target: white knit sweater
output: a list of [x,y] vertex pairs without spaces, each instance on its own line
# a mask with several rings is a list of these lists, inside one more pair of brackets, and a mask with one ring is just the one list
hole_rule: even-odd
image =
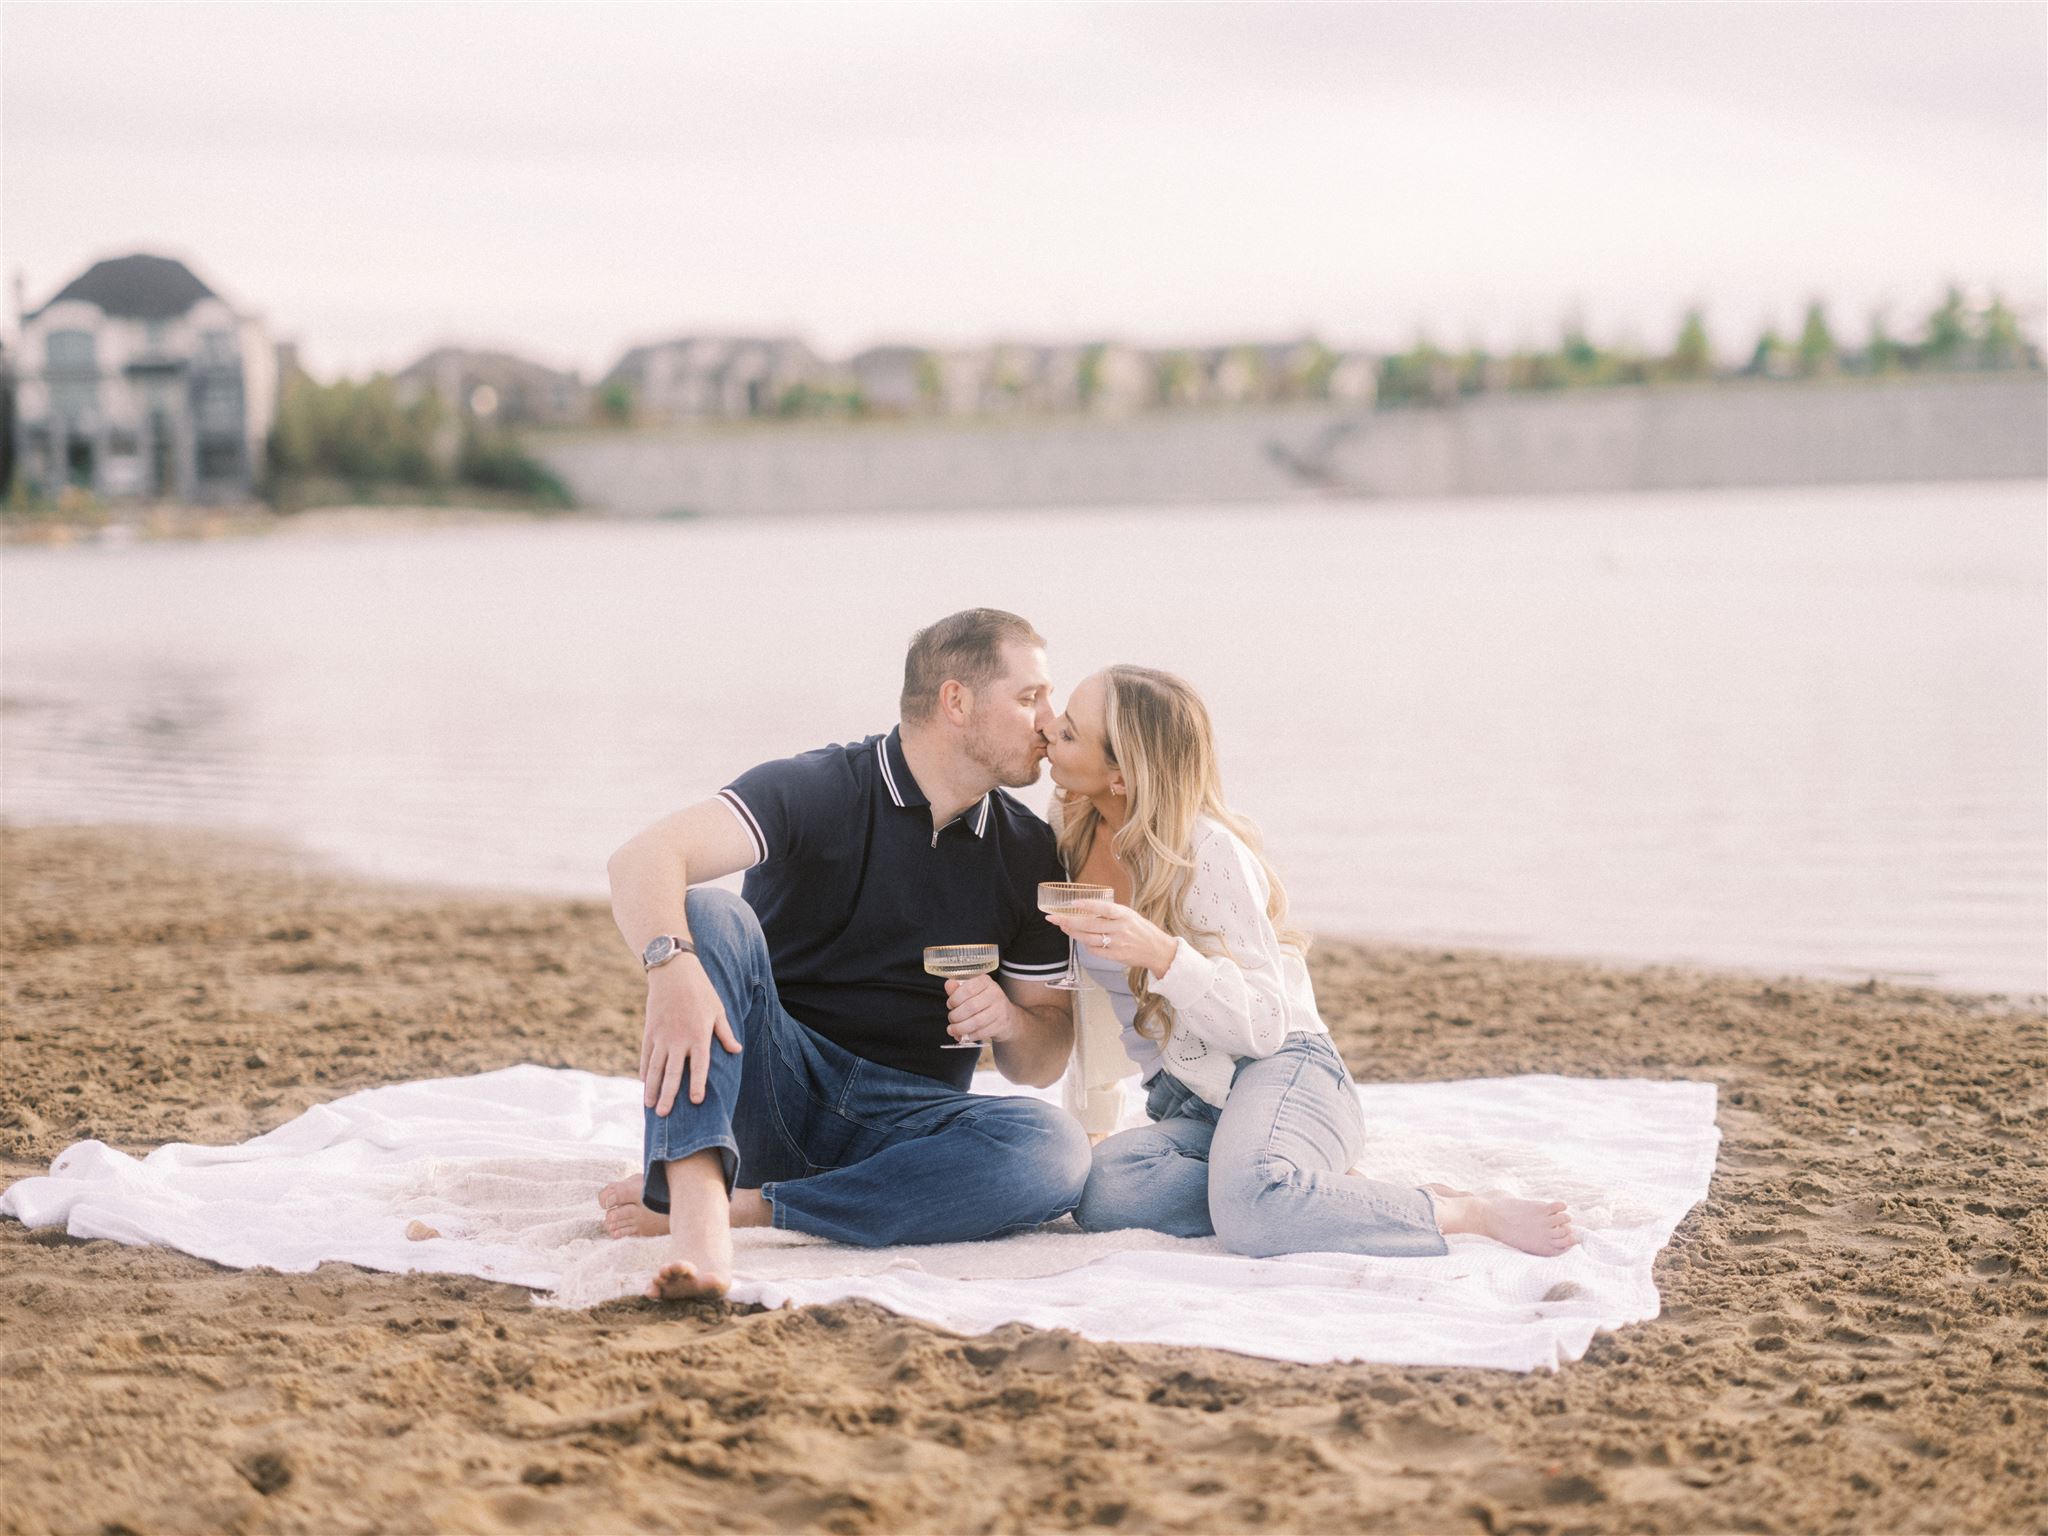
[[[1265,911],[1270,889],[1259,861],[1242,841],[1220,823],[1202,816],[1195,824],[1191,852],[1196,867],[1185,905],[1186,926],[1198,934],[1197,944],[1178,939],[1173,964],[1151,986],[1172,1006],[1174,1023],[1164,1048],[1162,1065],[1204,1100],[1221,1107],[1240,1059],[1272,1055],[1290,1034],[1328,1032],[1317,1009],[1305,959],[1294,947],[1282,945]],[[1135,1070],[1120,1041],[1122,1024],[1111,996],[1083,970],[1083,990],[1077,996],[1075,1059],[1066,1078],[1066,1101],[1092,1133],[1113,1129],[1117,1080]]]

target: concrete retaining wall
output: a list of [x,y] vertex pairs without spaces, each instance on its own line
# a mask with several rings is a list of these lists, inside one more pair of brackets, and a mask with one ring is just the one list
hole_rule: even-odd
[[1444,408],[1359,412],[1314,406],[1164,414],[1117,421],[1070,420],[991,424],[784,425],[535,438],[532,447],[584,504],[623,514],[794,515],[863,511],[1267,501],[1331,496],[1404,497],[1616,491],[1758,485],[2048,477],[2048,379],[2027,375],[1813,385],[1774,383],[1487,397]]

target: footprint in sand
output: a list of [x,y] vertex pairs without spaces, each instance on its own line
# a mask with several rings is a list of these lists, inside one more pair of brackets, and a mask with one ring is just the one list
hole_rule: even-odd
[[1760,1246],[1769,1245],[1804,1246],[1808,1241],[1808,1235],[1804,1230],[1795,1228],[1763,1228],[1735,1232],[1730,1235],[1729,1241],[1738,1246]]

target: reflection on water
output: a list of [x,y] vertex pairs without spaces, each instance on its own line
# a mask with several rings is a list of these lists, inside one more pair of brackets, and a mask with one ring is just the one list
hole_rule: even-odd
[[1306,921],[1331,933],[1861,976],[1876,973],[2007,991],[2048,990],[2048,776],[2042,487],[2030,484],[1394,505],[970,515],[773,524],[590,525],[10,554],[5,561],[0,807],[12,819],[169,820],[276,830],[377,874],[586,894],[602,892],[605,855],[631,831],[763,758],[881,728],[892,718],[904,642],[919,622],[973,602],[1016,608],[1047,632],[1062,687],[1111,659],[1167,665],[1197,680],[1216,709],[1232,797],[1260,822]]

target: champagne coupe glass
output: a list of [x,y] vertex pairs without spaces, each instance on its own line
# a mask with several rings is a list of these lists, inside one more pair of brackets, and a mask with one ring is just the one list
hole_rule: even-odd
[[[1037,888],[1037,907],[1045,913],[1065,911],[1084,901],[1110,901],[1114,894],[1112,888],[1105,886],[1064,882],[1041,882]],[[1046,984],[1062,990],[1078,990],[1081,984],[1074,940],[1070,939],[1067,968],[1063,976]]]
[[[947,979],[959,979],[988,974],[997,969],[1000,957],[999,945],[992,943],[927,946],[923,952],[923,967],[928,974]],[[950,1039],[941,1048],[981,1050],[980,1041]]]

